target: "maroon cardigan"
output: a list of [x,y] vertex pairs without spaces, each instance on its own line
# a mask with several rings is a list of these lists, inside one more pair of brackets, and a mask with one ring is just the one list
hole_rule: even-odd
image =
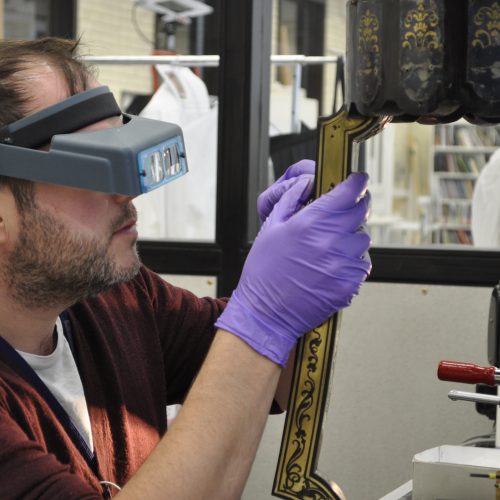
[[74,352],[88,406],[99,473],[95,475],[73,443],[48,404],[19,373],[15,365],[0,350],[0,499],[89,499],[102,498],[103,492],[98,480],[111,481],[121,486],[133,475],[150,453],[166,430],[166,405],[182,402],[203,361],[214,335],[213,323],[223,308],[225,301],[206,298],[200,299],[187,291],[171,286],[143,267],[137,277],[129,283],[118,285],[96,297],[77,304],[68,310],[74,345]]

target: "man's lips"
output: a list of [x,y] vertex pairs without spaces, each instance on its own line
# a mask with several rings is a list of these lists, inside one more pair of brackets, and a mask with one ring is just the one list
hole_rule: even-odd
[[113,234],[122,233],[120,232],[125,232],[133,228],[135,229],[135,224],[136,226],[137,220],[135,219],[130,219],[118,228]]

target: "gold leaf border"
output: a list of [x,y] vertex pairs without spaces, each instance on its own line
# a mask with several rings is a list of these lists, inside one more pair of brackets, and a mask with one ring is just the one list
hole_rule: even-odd
[[[336,343],[340,321],[340,315],[336,314],[321,326],[311,331],[298,342],[290,399],[272,493],[276,497],[288,499],[327,500],[340,500],[339,496],[331,489],[330,483],[323,479],[316,470],[321,446],[321,432],[328,399],[330,378],[333,372]],[[320,119],[318,125],[318,149],[316,183],[316,197],[329,190],[344,179],[350,171],[353,142],[361,140],[380,131],[388,121],[388,117],[372,118],[350,117],[344,108],[329,118]]]

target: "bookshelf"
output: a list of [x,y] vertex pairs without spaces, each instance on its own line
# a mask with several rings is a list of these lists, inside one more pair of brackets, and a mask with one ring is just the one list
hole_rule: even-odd
[[461,120],[455,123],[435,125],[434,130],[434,143],[431,149],[431,205],[433,214],[432,237],[432,243],[472,245],[471,228],[471,214],[472,198],[476,179],[489,158],[500,146],[500,126],[479,127]]

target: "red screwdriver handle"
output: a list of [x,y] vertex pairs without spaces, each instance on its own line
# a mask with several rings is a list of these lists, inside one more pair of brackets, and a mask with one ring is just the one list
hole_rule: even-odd
[[440,380],[474,384],[478,383],[482,383],[490,385],[496,385],[497,381],[495,366],[483,367],[475,364],[450,361],[441,361],[438,366],[438,371],[437,375]]

